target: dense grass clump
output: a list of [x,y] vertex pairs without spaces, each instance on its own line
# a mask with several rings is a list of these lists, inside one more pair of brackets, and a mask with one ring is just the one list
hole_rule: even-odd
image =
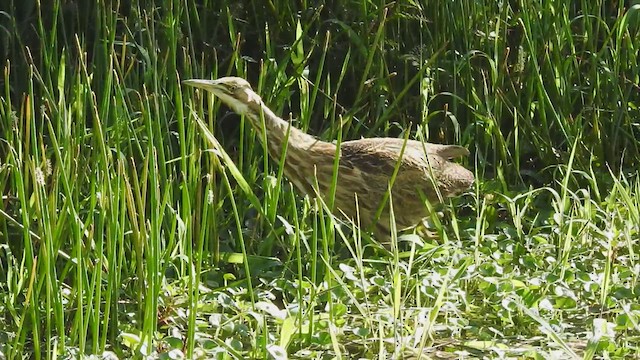
[[[493,1],[369,2],[347,1],[129,1],[112,2],[7,0],[0,7],[0,176],[0,358],[73,358],[96,355],[130,358],[414,358],[425,357],[626,358],[637,356],[640,339],[639,273],[640,201],[640,64],[640,5],[635,1]],[[293,124],[325,140],[380,136],[403,137],[467,146],[473,154],[464,165],[476,172],[476,186],[463,196],[436,208],[423,227],[401,235],[391,253],[351,225],[334,220],[323,203],[297,195],[245,120],[226,112],[212,96],[180,86],[183,79],[245,76],[275,112],[293,120]]]

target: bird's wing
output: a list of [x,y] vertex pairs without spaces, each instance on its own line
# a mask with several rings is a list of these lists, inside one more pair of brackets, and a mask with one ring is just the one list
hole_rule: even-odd
[[[365,139],[343,142],[342,146],[362,152],[376,152],[383,151],[398,155],[405,144],[405,140],[400,138],[370,138]],[[412,152],[434,155],[438,155],[444,159],[448,160],[469,155],[469,151],[464,147],[456,145],[449,145],[437,144],[413,140],[406,140],[405,155],[408,149]]]
[[[341,165],[358,169],[369,176],[388,177],[392,174],[399,160],[400,164],[399,178],[406,177],[409,182],[411,178],[418,179],[425,177],[425,171],[429,172],[430,163],[436,169],[447,160],[440,155],[444,150],[438,146],[434,147],[427,146],[435,144],[425,144],[415,141],[407,141],[402,158],[398,159],[404,145],[404,139],[373,138],[346,142],[341,144]],[[425,147],[428,152],[425,154]]]
[[[389,142],[376,139],[366,139],[366,141],[360,141],[346,142],[342,144],[340,161],[341,167],[348,167],[359,176],[362,183],[366,184],[367,190],[366,194],[368,201],[374,203],[381,200],[387,191],[390,180],[398,161],[398,156],[402,147],[402,141],[398,142],[394,140]],[[417,188],[431,201],[438,201],[436,186],[439,172],[442,164],[446,162],[443,158],[436,154],[425,154],[423,148],[407,144],[393,186],[394,202],[398,204],[414,203],[419,200],[420,195],[416,192]],[[401,223],[408,226],[411,221],[397,218]],[[360,199],[365,195],[359,194]],[[415,213],[422,213],[417,209]]]
[[351,153],[355,157],[360,159],[367,158],[373,154],[377,158],[375,162],[392,162],[394,167],[400,153],[404,146],[404,152],[403,161],[418,161],[419,158],[423,161],[435,155],[445,160],[450,160],[455,158],[469,155],[469,151],[464,147],[456,145],[448,145],[436,144],[412,140],[407,140],[405,146],[405,140],[396,138],[371,138],[344,142],[340,145],[344,153]]
[[373,138],[369,139],[364,139],[345,142],[341,144],[341,162],[348,166],[359,168],[366,173],[375,174],[391,174],[396,165],[397,159],[402,146],[398,147],[396,142],[381,138]]

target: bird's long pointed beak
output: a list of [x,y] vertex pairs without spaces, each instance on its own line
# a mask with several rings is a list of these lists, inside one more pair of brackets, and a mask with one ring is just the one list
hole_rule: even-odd
[[206,90],[211,91],[219,90],[219,85],[217,81],[216,80],[196,79],[188,79],[181,82],[185,85],[186,85]]

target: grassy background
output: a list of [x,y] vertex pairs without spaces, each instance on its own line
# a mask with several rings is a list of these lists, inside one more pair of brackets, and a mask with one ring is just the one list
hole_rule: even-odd
[[[0,358],[72,358],[95,353],[120,357],[203,358],[352,358],[502,356],[533,358],[634,358],[640,344],[639,228],[640,96],[640,5],[633,1],[501,1],[419,2],[295,1],[121,1],[101,6],[85,1],[5,1],[0,6],[0,53],[4,59],[0,87]],[[404,136],[467,146],[473,154],[465,163],[478,178],[474,190],[438,208],[428,223],[437,240],[410,234],[400,236],[404,251],[384,252],[344,226],[336,230],[321,204],[295,194],[246,121],[226,112],[212,96],[181,87],[181,79],[214,78],[230,74],[248,78],[272,109],[298,126],[326,140],[379,136]],[[211,141],[196,123],[201,118],[221,145],[213,152]]]

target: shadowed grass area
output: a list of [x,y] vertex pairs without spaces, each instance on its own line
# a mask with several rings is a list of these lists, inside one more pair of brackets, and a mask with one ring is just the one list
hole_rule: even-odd
[[[6,1],[0,7],[0,184],[0,358],[76,358],[93,354],[132,358],[346,358],[491,357],[554,358],[629,358],[639,352],[640,321],[638,273],[640,93],[639,67],[640,5],[635,2],[395,2],[332,1],[324,3],[273,1],[121,1],[107,5],[81,1]],[[247,121],[227,111],[214,96],[180,86],[183,79],[229,76],[246,77],[274,111],[298,127],[330,142],[377,136],[403,137],[467,146],[473,155],[463,164],[476,173],[474,188],[459,198],[435,207],[421,229],[398,236],[399,247],[387,252],[354,226],[332,218],[328,205],[296,193]],[[404,206],[390,198],[393,208]]]

